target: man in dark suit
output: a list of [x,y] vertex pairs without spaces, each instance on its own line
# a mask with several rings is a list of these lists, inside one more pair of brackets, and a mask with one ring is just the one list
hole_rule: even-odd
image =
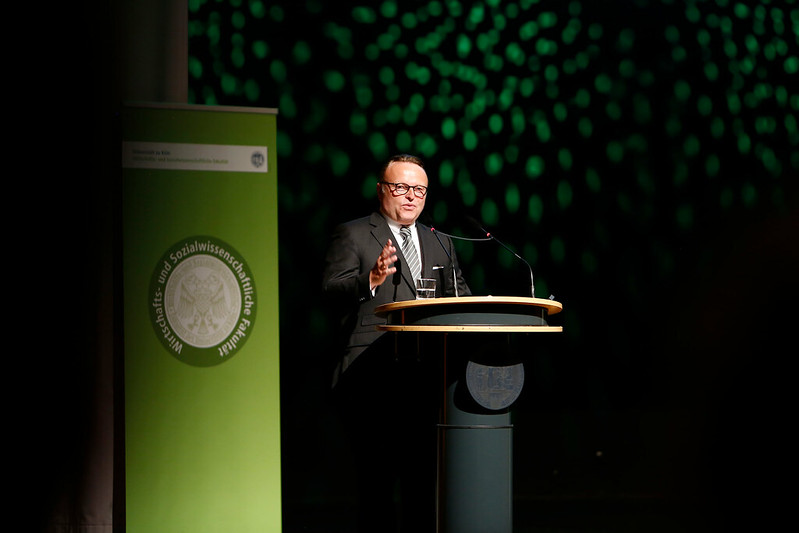
[[434,531],[436,408],[435,385],[436,371],[435,362],[397,348],[393,335],[386,335],[375,328],[386,320],[375,315],[375,309],[381,304],[415,298],[415,278],[421,277],[437,279],[436,296],[456,296],[454,277],[458,280],[457,296],[467,296],[470,291],[461,274],[454,248],[450,239],[417,222],[424,208],[428,189],[428,178],[421,160],[415,156],[402,155],[391,158],[384,166],[376,187],[380,212],[340,225],[333,233],[325,263],[323,288],[340,320],[340,350],[334,376],[334,386],[344,425],[350,439],[356,466],[360,500],[359,531],[412,531],[419,533]]

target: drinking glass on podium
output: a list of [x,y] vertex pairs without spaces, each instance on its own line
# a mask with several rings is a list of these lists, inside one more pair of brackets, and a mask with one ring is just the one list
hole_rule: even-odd
[[421,278],[416,280],[416,285],[417,299],[428,299],[435,298],[436,284],[436,280],[431,278]]

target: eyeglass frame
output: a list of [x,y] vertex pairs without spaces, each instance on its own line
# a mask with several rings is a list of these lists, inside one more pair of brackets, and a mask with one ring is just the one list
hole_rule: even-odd
[[[409,191],[413,189],[414,196],[421,199],[425,198],[429,187],[420,185],[412,186],[408,184],[400,182],[397,183],[384,181],[381,181],[378,183],[389,186],[390,191],[392,195],[396,197],[404,195]],[[405,187],[409,190],[405,192],[397,193],[397,187]],[[419,195],[419,190],[421,189],[422,193],[423,194]]]

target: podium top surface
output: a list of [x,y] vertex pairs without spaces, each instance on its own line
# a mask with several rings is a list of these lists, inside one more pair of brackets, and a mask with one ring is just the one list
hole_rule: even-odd
[[466,309],[472,306],[518,306],[522,308],[526,306],[545,309],[548,315],[553,315],[561,312],[563,307],[561,303],[553,300],[527,297],[487,296],[468,296],[466,297],[448,297],[428,299],[407,300],[385,304],[378,306],[375,311],[378,316],[384,316],[398,311],[428,307],[441,307],[462,306]]

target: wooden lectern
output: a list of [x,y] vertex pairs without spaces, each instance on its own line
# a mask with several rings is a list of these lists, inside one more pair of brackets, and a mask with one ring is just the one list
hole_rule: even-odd
[[515,349],[514,338],[533,334],[562,332],[562,327],[548,325],[547,318],[562,311],[562,305],[554,300],[517,297],[475,297],[469,296],[401,301],[379,306],[375,312],[386,319],[386,325],[376,326],[380,330],[404,336],[417,335],[416,347],[421,357],[438,357],[440,372],[438,443],[438,468],[436,494],[437,528],[438,533],[511,533],[513,525],[512,446],[512,428],[510,409],[522,390],[524,378],[523,360],[529,348]]

